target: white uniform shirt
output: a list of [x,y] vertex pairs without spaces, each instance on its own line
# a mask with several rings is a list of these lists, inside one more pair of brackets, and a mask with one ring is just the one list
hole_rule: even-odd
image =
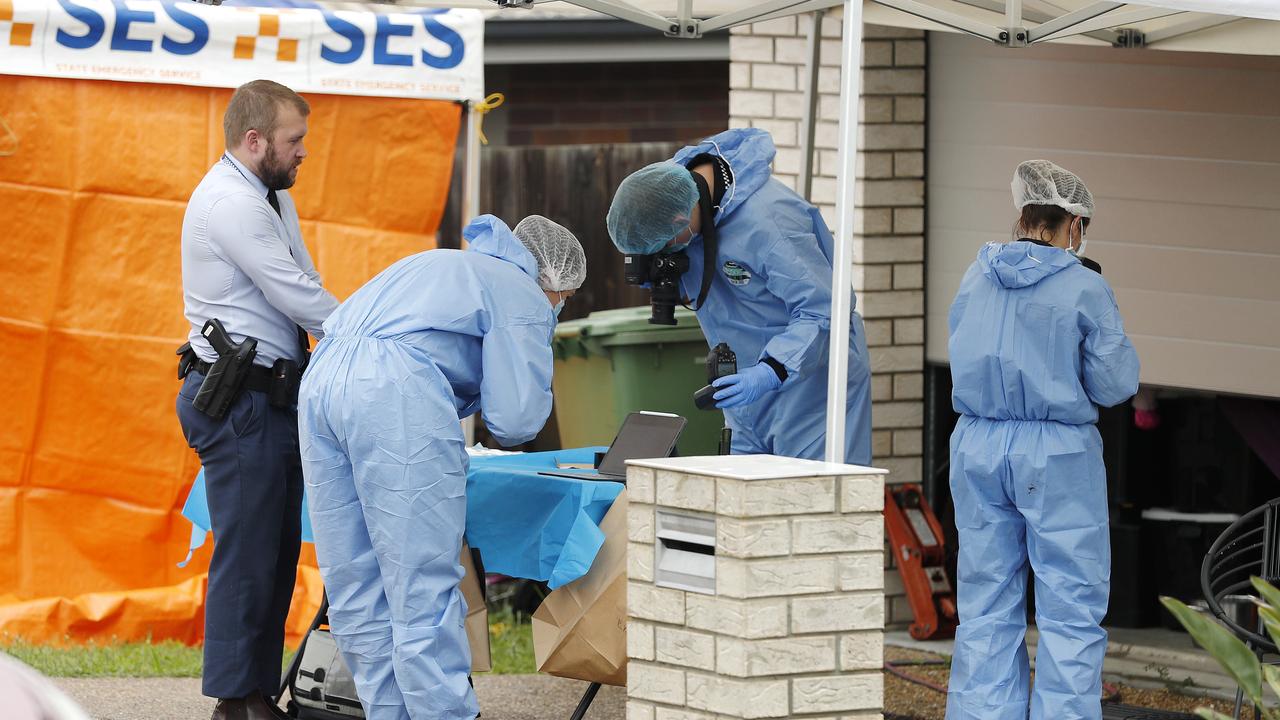
[[280,215],[269,204],[264,183],[228,152],[212,167],[190,197],[183,222],[181,251],[185,314],[190,323],[189,341],[199,358],[210,363],[218,356],[200,332],[206,320],[217,317],[237,343],[248,335],[258,340],[255,364],[269,367],[280,357],[301,361],[302,353],[296,326],[300,326],[316,339],[323,337],[322,324],[339,303],[325,288],[302,240],[296,208],[287,191],[277,191]]

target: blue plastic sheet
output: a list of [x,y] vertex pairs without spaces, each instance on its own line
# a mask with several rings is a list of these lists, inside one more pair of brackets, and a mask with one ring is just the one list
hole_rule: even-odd
[[[545,581],[553,590],[586,574],[605,539],[598,525],[624,486],[619,483],[542,476],[538,472],[555,470],[560,463],[590,464],[599,447],[549,452],[472,458],[468,478],[467,542],[481,552],[487,572]],[[206,499],[203,470],[198,475],[181,513],[192,523],[191,552],[204,544],[211,526]],[[303,498],[303,542],[313,542],[307,504]]]

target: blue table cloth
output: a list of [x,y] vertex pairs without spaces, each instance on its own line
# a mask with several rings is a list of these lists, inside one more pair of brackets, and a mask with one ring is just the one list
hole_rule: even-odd
[[[559,463],[591,463],[594,453],[604,448],[587,448],[561,451],[472,458],[468,475],[466,540],[481,552],[486,572],[545,581],[553,590],[586,574],[605,538],[598,525],[624,487],[621,483],[542,476],[539,472],[556,469]],[[204,473],[199,472],[181,514],[193,523],[190,550],[203,546],[211,526],[206,499]],[[305,497],[302,512],[304,542],[314,542]]]

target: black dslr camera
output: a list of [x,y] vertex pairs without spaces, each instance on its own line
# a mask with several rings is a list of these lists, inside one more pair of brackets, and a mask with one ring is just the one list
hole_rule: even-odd
[[674,315],[676,305],[683,304],[680,288],[680,278],[690,268],[690,260],[685,252],[668,254],[638,255],[629,254],[624,256],[624,267],[625,279],[628,284],[637,286],[650,285],[652,314],[648,323],[666,325],[678,325]]

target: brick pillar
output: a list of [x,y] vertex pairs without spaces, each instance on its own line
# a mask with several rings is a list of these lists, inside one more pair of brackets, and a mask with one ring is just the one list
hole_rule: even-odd
[[[878,720],[883,703],[883,471],[768,456],[734,456],[633,462],[628,474],[629,517],[628,654],[628,720],[711,720],[715,718],[811,718],[815,720]],[[714,547],[714,559],[701,555],[714,569],[713,587],[699,591],[670,587],[658,553],[673,547],[689,547],[687,534],[666,532],[674,517],[704,522]]]
[[[855,169],[858,174],[854,223],[853,284],[859,311],[865,320],[873,377],[873,465],[891,470],[892,483],[922,481],[924,317],[924,177],[926,36],[923,31],[865,25],[862,49],[862,94],[859,106],[859,150]],[[812,16],[805,14],[733,29],[730,42],[730,127],[759,127],[772,133],[779,150],[773,167],[777,178],[795,189],[801,162],[799,146],[808,33]],[[838,107],[842,24],[839,8],[823,18],[818,118],[811,199],[834,230],[838,161]],[[900,627],[910,620],[911,612],[896,571],[885,578],[889,624]]]

